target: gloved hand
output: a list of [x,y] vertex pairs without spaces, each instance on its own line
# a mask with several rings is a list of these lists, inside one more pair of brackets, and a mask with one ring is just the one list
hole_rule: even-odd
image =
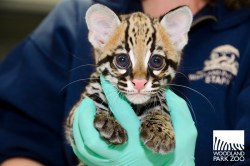
[[183,99],[179,97],[169,90],[166,90],[166,97],[176,137],[176,147],[174,151],[166,155],[158,154],[154,153],[146,147],[144,145],[140,140],[139,133],[140,122],[137,116],[134,112],[131,107],[118,93],[116,89],[101,76],[102,87],[108,101],[109,106],[115,117],[124,128],[127,130],[128,140],[125,144],[119,145],[111,145],[106,143],[99,135],[93,124],[96,110],[94,102],[89,98],[84,99],[77,109],[78,109],[75,116],[73,127],[73,133],[76,145],[73,149],[79,159],[90,166],[154,166],[194,166],[194,153],[197,134],[196,128],[193,121],[186,103]]

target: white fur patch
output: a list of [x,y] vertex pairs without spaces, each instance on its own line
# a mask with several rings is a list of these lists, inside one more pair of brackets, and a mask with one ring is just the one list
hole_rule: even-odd
[[132,50],[131,49],[129,53],[130,59],[133,67],[134,69],[135,63],[136,63],[134,54]]
[[161,72],[161,70],[157,71],[159,70],[153,70],[154,75],[159,75]]
[[122,74],[126,73],[127,70],[123,69],[118,69],[118,71]]
[[127,89],[126,87],[127,91],[136,91],[134,88],[134,86],[132,82],[130,81],[126,81],[127,85]]
[[141,92],[143,93],[147,91],[151,91],[152,90],[151,86],[152,88],[152,81],[150,79],[146,84],[144,88],[144,90],[143,88]]
[[142,104],[148,101],[151,97],[150,95],[144,95],[139,93],[137,94],[126,94],[127,99],[132,103],[137,104]]
[[171,67],[169,66],[165,73],[166,75],[170,75],[173,79],[176,73],[175,70]]
[[151,54],[150,50],[149,49],[146,53],[144,65],[145,65],[147,68],[148,64]]

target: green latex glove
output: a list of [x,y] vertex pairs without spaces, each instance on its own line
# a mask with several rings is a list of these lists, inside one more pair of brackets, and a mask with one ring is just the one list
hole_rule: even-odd
[[73,149],[79,159],[90,166],[164,166],[170,165],[173,166],[194,166],[194,154],[197,131],[186,103],[183,99],[179,97],[169,90],[166,90],[166,96],[176,137],[176,147],[174,151],[166,155],[158,154],[154,153],[146,147],[144,145],[141,141],[139,135],[140,122],[137,116],[134,112],[131,107],[118,93],[116,89],[101,76],[102,87],[108,101],[109,106],[115,117],[124,128],[127,130],[128,140],[125,144],[119,145],[111,145],[106,143],[99,135],[93,124],[96,110],[94,102],[88,98],[84,99],[77,109],[78,109],[75,116],[73,127],[73,133],[76,145]]

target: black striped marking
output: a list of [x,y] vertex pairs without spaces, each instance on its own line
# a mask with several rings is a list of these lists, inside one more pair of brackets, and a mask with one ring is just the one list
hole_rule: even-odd
[[228,151],[234,150],[239,151],[244,150],[244,146],[243,144],[233,143],[229,143],[222,140],[216,137],[215,138],[213,146],[213,150]]
[[127,84],[123,82],[119,81],[118,84],[118,86],[127,87]]
[[94,94],[89,94],[89,97],[94,101],[97,103],[100,103],[98,104],[105,106],[103,107],[109,108],[107,103],[103,101],[103,100],[101,97],[100,98],[98,93],[92,93]]

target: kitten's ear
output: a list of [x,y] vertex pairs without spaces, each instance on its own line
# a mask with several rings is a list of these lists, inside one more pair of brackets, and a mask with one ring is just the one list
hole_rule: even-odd
[[106,43],[111,35],[115,30],[118,25],[120,24],[120,21],[117,15],[110,9],[100,4],[97,4],[93,5],[87,10],[85,18],[86,20],[87,26],[89,30],[89,40],[94,47],[97,48],[102,48]]
[[187,34],[191,26],[192,20],[193,20],[193,16],[191,10],[186,6],[182,7],[180,7],[166,14],[162,19],[160,23],[162,25],[169,35],[171,40],[174,45],[175,48],[179,51],[183,49],[183,48],[187,43],[188,39]]

